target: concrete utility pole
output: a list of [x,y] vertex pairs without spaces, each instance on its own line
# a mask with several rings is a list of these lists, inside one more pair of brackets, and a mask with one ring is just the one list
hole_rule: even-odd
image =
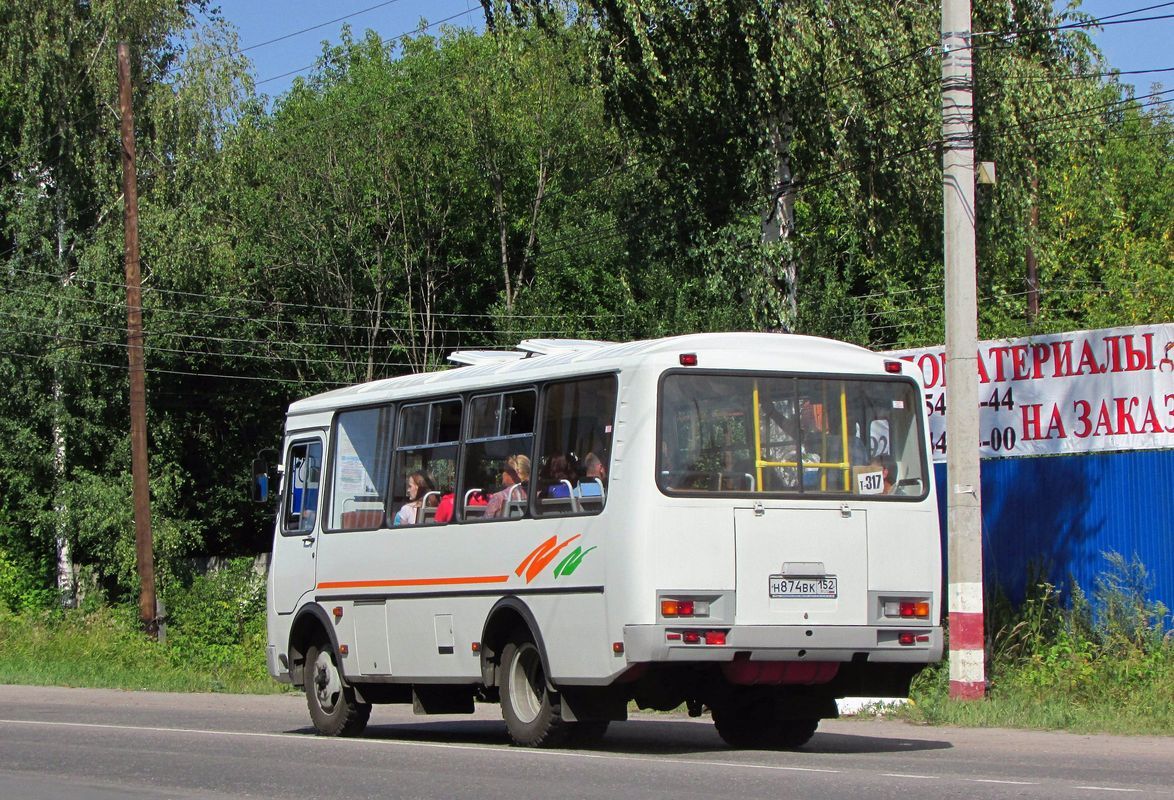
[[975,700],[985,695],[980,476],[978,414],[976,263],[975,230],[976,218],[973,119],[973,96],[970,0],[942,0],[942,51],[945,296],[947,377],[947,410],[948,574],[950,698]]
[[149,493],[146,421],[146,404],[138,233],[137,191],[129,48],[126,42],[118,44],[118,73],[120,100],[124,200],[125,204],[125,266],[128,326],[128,361],[129,365],[132,466],[137,568],[140,580],[140,619],[147,632],[156,637],[158,630]]

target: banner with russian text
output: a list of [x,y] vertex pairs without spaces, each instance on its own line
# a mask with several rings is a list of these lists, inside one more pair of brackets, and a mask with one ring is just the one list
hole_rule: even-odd
[[[978,355],[981,455],[988,458],[1122,450],[1174,448],[1174,322],[1015,339],[979,342]],[[945,347],[932,347],[891,352],[896,356],[919,365],[924,376],[934,461],[946,460],[945,417]]]

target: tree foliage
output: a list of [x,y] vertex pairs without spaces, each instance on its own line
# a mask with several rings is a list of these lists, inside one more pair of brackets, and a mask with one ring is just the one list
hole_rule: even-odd
[[[511,345],[525,337],[568,336],[627,339],[699,330],[790,328],[880,347],[938,342],[942,328],[940,36],[936,1],[589,0],[578,4],[485,1],[486,31],[443,29],[385,42],[371,32],[325,47],[315,68],[272,102],[258,95],[232,29],[202,2],[0,0],[0,158],[6,177],[0,199],[5,291],[0,300],[0,434],[10,457],[0,462],[0,585],[10,605],[52,584],[56,539],[67,536],[79,561],[114,595],[134,590],[125,368],[122,214],[114,46],[125,38],[133,48],[153,499],[163,582],[186,581],[180,560],[194,553],[249,553],[267,548],[269,512],[244,500],[253,454],[276,443],[285,404],[319,389],[439,366],[451,349]],[[980,335],[1003,336],[1169,319],[1174,315],[1171,117],[1157,90],[1137,94],[1115,79],[1083,31],[1059,29],[1049,0],[975,0],[974,56],[977,157],[997,163],[998,184],[978,190]],[[1039,319],[1027,321],[1024,264],[1029,247],[1039,261]]]

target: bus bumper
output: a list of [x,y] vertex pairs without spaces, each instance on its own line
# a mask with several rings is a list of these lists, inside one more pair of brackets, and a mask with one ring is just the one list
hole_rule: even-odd
[[[710,628],[698,626],[629,625],[624,627],[624,653],[629,663],[654,662],[721,662],[734,660],[735,656],[753,661],[828,661],[841,662],[860,661],[864,655],[868,662],[933,663],[942,659],[943,635],[941,626],[911,626],[903,628],[884,626],[717,626]],[[686,643],[686,631],[700,633],[697,643]]]

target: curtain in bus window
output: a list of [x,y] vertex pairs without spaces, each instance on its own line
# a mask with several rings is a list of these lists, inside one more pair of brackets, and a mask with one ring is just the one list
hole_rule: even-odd
[[541,459],[536,467],[534,508],[537,515],[596,513],[605,506],[616,405],[617,380],[613,375],[551,384],[546,389],[542,424]]
[[383,526],[386,495],[388,489],[391,455],[393,411],[390,407],[357,410],[339,413],[335,427],[334,456],[332,464],[330,530],[374,529]]

